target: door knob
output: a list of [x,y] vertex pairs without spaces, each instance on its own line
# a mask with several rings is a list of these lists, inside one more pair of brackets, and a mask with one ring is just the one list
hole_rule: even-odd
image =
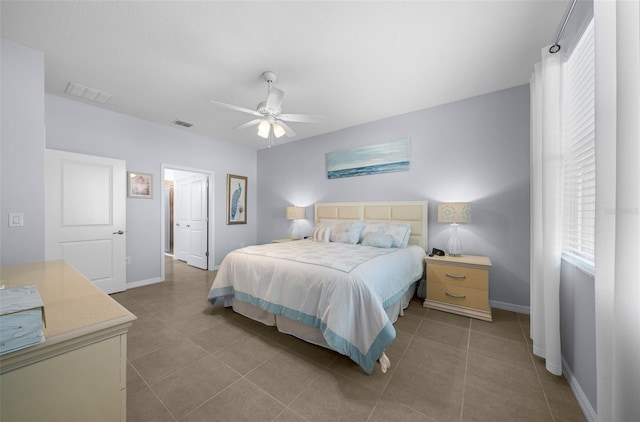
[[116,232],[113,232],[113,234],[117,234],[120,235],[124,234],[124,231],[120,230]]

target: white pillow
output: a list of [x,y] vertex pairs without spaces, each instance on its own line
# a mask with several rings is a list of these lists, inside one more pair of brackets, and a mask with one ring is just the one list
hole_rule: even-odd
[[389,235],[384,234],[375,232],[370,232],[365,234],[362,241],[362,245],[366,246],[370,246],[382,248],[388,248],[392,247],[393,241],[393,237]]
[[329,242],[331,234],[331,229],[322,225],[318,225],[314,230],[312,240],[316,242]]

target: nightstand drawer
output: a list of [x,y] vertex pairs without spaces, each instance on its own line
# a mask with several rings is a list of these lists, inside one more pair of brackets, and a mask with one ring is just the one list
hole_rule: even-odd
[[484,269],[472,268],[453,265],[434,264],[430,263],[427,267],[427,285],[434,283],[439,283],[462,287],[488,291],[489,281],[489,277],[488,270]]
[[488,296],[488,291],[448,284],[437,283],[427,279],[427,298],[431,300],[474,309],[485,311],[490,311]]

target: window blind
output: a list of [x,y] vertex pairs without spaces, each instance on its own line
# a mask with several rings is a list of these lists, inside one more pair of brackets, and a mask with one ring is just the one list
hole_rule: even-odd
[[564,121],[563,204],[563,254],[570,256],[592,272],[594,268],[595,242],[595,123],[595,74],[593,21],[591,21],[564,67]]

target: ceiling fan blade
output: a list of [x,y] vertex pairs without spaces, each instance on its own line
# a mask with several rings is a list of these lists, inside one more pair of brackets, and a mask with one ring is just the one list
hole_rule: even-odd
[[263,120],[260,118],[258,118],[237,126],[232,129],[242,129],[253,126],[258,124]]
[[268,95],[266,102],[266,107],[270,109],[280,109],[283,100],[284,92],[277,88],[271,88]]
[[326,117],[317,115],[299,114],[281,114],[277,117],[282,120],[292,122],[313,123],[317,123],[326,121]]
[[263,116],[260,112],[246,108],[228,104],[219,102],[212,100],[208,100],[212,103],[216,105],[231,109],[233,110],[242,112],[250,114],[257,116]]
[[284,130],[286,135],[290,137],[292,137],[296,135],[296,133],[287,125],[282,121],[280,120],[276,120],[276,123],[280,125]]

